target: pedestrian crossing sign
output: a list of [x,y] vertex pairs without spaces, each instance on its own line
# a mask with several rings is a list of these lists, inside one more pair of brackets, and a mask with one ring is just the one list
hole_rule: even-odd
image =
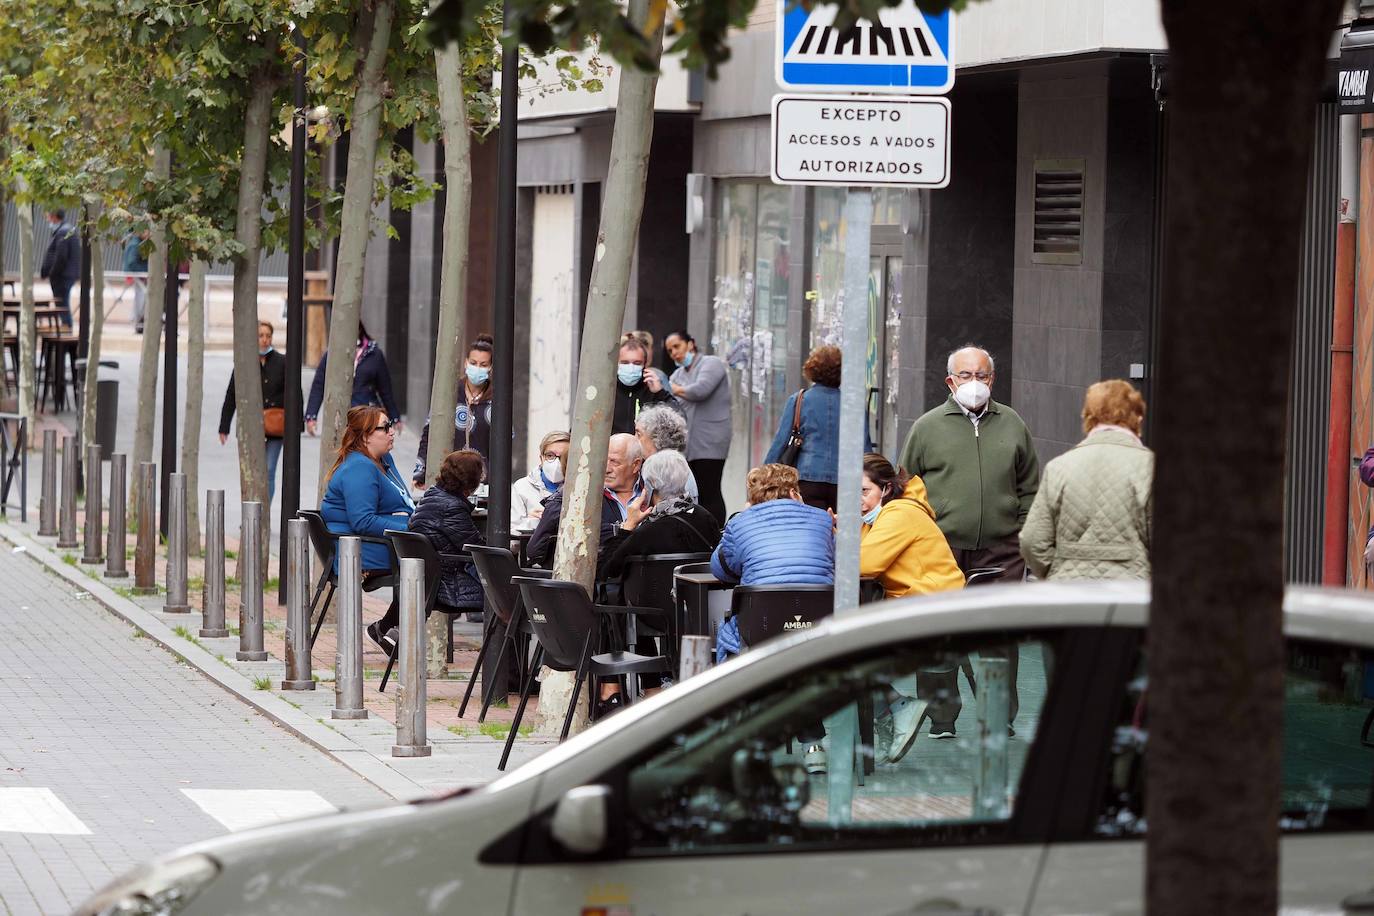
[[953,17],[949,9],[938,15],[922,13],[914,0],[905,0],[880,12],[878,24],[863,20],[845,34],[833,28],[838,7],[833,4],[817,5],[809,11],[796,0],[778,0],[776,75],[778,86],[789,90],[877,92],[915,94],[944,94],[954,83],[953,46]]

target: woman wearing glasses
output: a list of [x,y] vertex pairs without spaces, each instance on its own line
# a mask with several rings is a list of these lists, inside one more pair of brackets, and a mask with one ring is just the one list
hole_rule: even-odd
[[[415,505],[405,481],[399,473],[390,454],[394,446],[397,423],[378,407],[360,406],[349,409],[342,442],[336,460],[327,477],[327,488],[320,506],[321,515],[330,531],[338,534],[384,537],[387,530],[406,530]],[[361,552],[362,577],[391,573],[391,561],[389,547],[364,541]],[[367,628],[368,635],[390,656],[395,653],[395,643],[386,636],[400,618],[395,596],[384,617]]]
[[560,488],[564,477],[564,462],[570,446],[570,433],[561,430],[547,433],[540,442],[538,463],[529,471],[528,475],[513,482],[511,498],[511,531],[533,530],[543,513],[543,501]]

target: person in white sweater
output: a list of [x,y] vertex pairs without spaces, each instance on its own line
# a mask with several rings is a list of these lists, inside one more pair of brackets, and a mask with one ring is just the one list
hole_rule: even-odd
[[543,513],[543,501],[560,487],[564,478],[564,462],[570,446],[570,434],[566,431],[554,431],[545,435],[540,443],[539,462],[526,476],[513,482],[511,498],[511,531],[531,531]]

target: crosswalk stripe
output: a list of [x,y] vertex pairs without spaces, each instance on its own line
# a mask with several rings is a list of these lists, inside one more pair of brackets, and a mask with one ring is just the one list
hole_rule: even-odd
[[208,815],[232,832],[302,817],[335,812],[336,808],[315,792],[310,790],[226,789],[190,789],[182,788],[182,792]]
[[30,787],[0,787],[0,832],[12,832],[34,834],[75,835],[90,835],[91,831],[50,789]]

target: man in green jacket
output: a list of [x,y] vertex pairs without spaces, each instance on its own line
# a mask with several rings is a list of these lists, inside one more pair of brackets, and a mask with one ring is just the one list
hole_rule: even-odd
[[[1041,472],[1029,430],[1014,409],[990,399],[995,367],[993,357],[982,347],[967,345],[951,353],[947,361],[948,399],[915,421],[902,450],[899,464],[924,480],[939,525],[965,575],[980,567],[1002,567],[1002,581],[1020,581],[1026,569],[1017,538],[1035,497]],[[952,737],[959,708],[957,684],[945,684],[954,687],[952,700],[943,710],[932,705],[932,737]],[[1011,717],[1016,714],[1015,653],[1011,653]]]

